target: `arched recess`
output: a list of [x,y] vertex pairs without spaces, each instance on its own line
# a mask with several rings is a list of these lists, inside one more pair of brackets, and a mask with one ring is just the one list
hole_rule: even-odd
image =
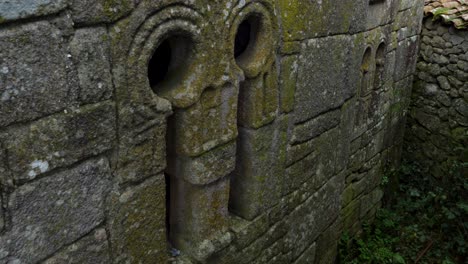
[[[193,54],[195,44],[190,34],[184,32],[179,30],[167,33],[167,35],[161,38],[148,63],[148,81],[151,88],[155,94],[163,95],[178,85],[179,83],[188,72],[188,68],[194,55]],[[176,142],[177,138],[176,123],[174,113],[167,118],[165,138],[165,147],[166,167],[164,171],[165,185],[166,192],[165,196],[166,214],[165,218],[166,234],[170,244],[173,246],[172,240],[174,236],[171,231],[171,226],[174,224],[171,218],[179,218],[178,213],[173,210],[177,210],[176,205],[177,201],[177,188],[171,184],[177,176],[173,174],[177,173]]]
[[273,7],[266,3],[254,3],[247,4],[237,13],[241,14],[235,18],[232,30],[232,52],[235,63],[243,72],[245,79],[240,83],[239,92],[237,118],[237,127],[238,133],[236,153],[236,167],[231,176],[229,206],[231,212],[246,219],[252,219],[277,202],[281,186],[281,176],[277,174],[278,158],[275,149],[279,147],[274,138],[274,122],[276,118],[278,103],[277,71],[276,67],[275,56],[278,41],[275,36],[278,28],[276,19],[273,13]]
[[[174,4],[166,6],[161,2],[152,7],[140,5],[139,10],[110,28],[112,50],[116,108],[118,118],[118,147],[114,162],[116,178],[121,189],[126,190],[126,195],[116,198],[111,205],[109,220],[109,228],[112,250],[118,255],[117,259],[145,263],[165,263],[168,257],[167,242],[173,230],[171,223],[173,193],[165,191],[173,188],[171,180],[167,178],[169,165],[173,164],[174,145],[171,136],[178,133],[172,121],[178,108],[189,107],[200,97],[201,91],[195,91],[193,86],[187,88],[184,84],[190,78],[191,68],[199,64],[196,55],[199,45],[200,25],[203,19],[195,7],[184,4]],[[185,97],[173,100],[173,94],[185,95]],[[184,199],[184,195],[176,198]]]
[[386,45],[383,41],[382,43],[380,43],[376,51],[375,60],[375,66],[374,83],[373,85],[375,90],[379,89],[384,83],[385,62]]
[[364,53],[360,69],[360,84],[356,98],[356,109],[355,122],[354,126],[356,131],[361,131],[365,130],[367,122],[368,112],[370,104],[370,94],[372,91],[373,78],[372,73],[372,51],[371,47],[367,47]]
[[360,93],[360,97],[364,97],[370,94],[372,90],[372,59],[372,48],[368,47],[365,52],[363,56],[363,57],[360,70],[361,72],[361,80]]
[[382,106],[382,99],[383,93],[382,88],[385,82],[384,78],[385,70],[385,43],[381,42],[378,47],[375,54],[373,80],[372,84],[373,88],[373,91],[371,95],[371,100],[370,105],[368,111],[368,119],[370,123],[375,125],[380,121],[381,115],[380,110]]

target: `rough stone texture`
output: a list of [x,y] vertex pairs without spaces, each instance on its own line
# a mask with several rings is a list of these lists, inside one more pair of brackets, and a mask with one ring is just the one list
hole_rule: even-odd
[[41,21],[36,23],[25,24],[14,28],[5,29],[0,32],[0,73],[0,113],[0,126],[5,126],[12,123],[28,121],[49,114],[56,112],[73,105],[76,101],[78,93],[78,88],[72,65],[71,56],[67,49],[65,41],[60,30],[48,21]]
[[294,262],[292,263],[297,264],[302,264],[315,263],[316,248],[316,243],[313,243],[309,248],[305,250],[299,258]]
[[72,58],[77,66],[78,76],[80,87],[79,99],[81,103],[92,103],[102,101],[110,98],[112,94],[112,86],[110,60],[110,54],[109,43],[106,41],[108,37],[106,29],[102,27],[97,28],[81,29],[76,31],[70,45]]
[[111,261],[108,242],[107,237],[106,230],[102,228],[98,228],[76,242],[60,251],[52,257],[43,262],[46,264],[52,264],[71,263],[75,264],[90,263],[101,263],[103,264],[112,263]]
[[[343,231],[358,233],[363,222],[372,220],[382,197],[380,182],[385,171],[398,166],[414,70],[420,41],[422,62],[418,63],[419,77],[428,81],[419,89],[421,97],[431,101],[430,106],[412,111],[412,117],[425,127],[416,129],[420,137],[434,138],[426,129],[439,129],[443,135],[462,135],[466,126],[467,45],[463,35],[448,29],[420,38],[423,1],[322,0],[312,1],[113,0],[25,1],[31,5],[0,0],[0,200],[0,263],[177,263],[314,264],[333,263],[337,253],[337,241]],[[256,35],[242,52],[235,43],[246,40],[237,30],[242,21],[249,21]],[[449,123],[443,130],[439,120]]]
[[67,5],[67,0],[24,0],[20,1],[10,0],[0,0],[0,24],[9,21],[32,17],[42,16],[51,14],[56,13],[64,9]]
[[116,263],[137,262],[145,263],[150,262],[163,263],[168,257],[166,253],[167,246],[166,241],[165,218],[166,214],[165,209],[165,191],[164,178],[158,175],[148,180],[137,186],[133,186],[123,191],[115,190],[110,195],[108,200],[109,208],[108,217],[112,252],[115,252],[112,257]]
[[454,164],[467,161],[466,147],[468,143],[468,81],[467,77],[468,69],[467,59],[468,45],[468,31],[458,30],[449,25],[445,25],[440,22],[433,22],[430,18],[426,18],[422,32],[421,50],[419,56],[417,66],[417,77],[414,84],[405,140],[405,147],[404,154],[407,159],[420,163],[423,167],[427,167],[431,175],[437,178],[442,178],[453,169]]
[[[305,121],[329,110],[338,108],[349,98],[355,93],[357,82],[357,77],[359,77],[357,60],[360,46],[353,46],[356,36],[339,35],[330,37],[309,40],[305,42],[299,61],[299,68],[296,92],[295,122],[299,123]],[[314,61],[321,61],[325,63],[310,63]],[[310,89],[310,84],[314,84],[314,89]]]
[[73,168],[19,187],[9,195],[7,209],[11,218],[11,223],[7,230],[0,238],[0,244],[1,260],[5,260],[25,262],[36,262],[55,252],[63,246],[71,243],[85,235],[104,221],[104,204],[105,198],[110,189],[110,168],[106,159],[101,158],[84,162]]
[[83,24],[88,25],[102,23],[107,23],[115,21],[120,18],[128,14],[132,10],[136,2],[138,1],[130,0],[71,0],[71,5],[70,6],[72,11],[73,21],[78,24]]
[[42,174],[59,167],[63,167],[71,164],[83,158],[94,156],[110,149],[112,142],[115,138],[115,117],[112,112],[113,108],[113,102],[105,102],[105,103],[94,105],[72,110],[65,110],[65,113],[50,116],[31,123],[30,125],[18,127],[8,130],[0,137],[4,144],[5,149],[7,153],[7,165],[11,171],[13,179],[17,182],[22,182],[31,180]]
[[0,232],[2,232],[5,226],[5,218],[3,204],[3,198],[4,197],[0,196]]

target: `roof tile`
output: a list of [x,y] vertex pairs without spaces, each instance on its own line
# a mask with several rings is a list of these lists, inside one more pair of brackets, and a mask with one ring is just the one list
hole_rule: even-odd
[[441,19],[445,23],[449,24],[453,24],[456,28],[461,29],[468,29],[468,0],[425,0],[425,4],[424,11],[425,16],[431,16],[432,14],[434,20]]

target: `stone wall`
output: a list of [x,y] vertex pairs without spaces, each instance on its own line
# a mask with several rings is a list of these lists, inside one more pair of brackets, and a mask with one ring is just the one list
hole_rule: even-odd
[[468,31],[456,29],[452,26],[442,24],[427,17],[424,22],[422,33],[421,48],[417,66],[417,76],[413,90],[407,133],[405,137],[405,154],[408,160],[417,162],[423,167],[428,169],[428,173],[437,178],[443,178],[448,175],[456,164],[462,162],[467,162],[468,126]]
[[382,196],[379,184],[384,170],[398,164],[413,72],[416,64],[423,1],[403,0],[284,1],[140,0],[72,0],[66,1],[31,0],[18,2],[0,0],[0,263],[180,263],[334,263],[338,239],[343,231],[358,232],[363,221],[371,220]]

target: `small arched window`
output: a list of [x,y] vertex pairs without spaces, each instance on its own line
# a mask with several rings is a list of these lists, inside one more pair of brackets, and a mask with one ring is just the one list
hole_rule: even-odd
[[367,96],[371,91],[372,89],[372,82],[371,84],[372,78],[372,72],[371,61],[372,51],[370,47],[365,51],[361,65],[361,79],[360,96],[363,97]]
[[375,65],[374,88],[374,89],[378,89],[383,85],[384,81],[384,77],[385,51],[385,43],[381,43],[378,48],[376,52]]

